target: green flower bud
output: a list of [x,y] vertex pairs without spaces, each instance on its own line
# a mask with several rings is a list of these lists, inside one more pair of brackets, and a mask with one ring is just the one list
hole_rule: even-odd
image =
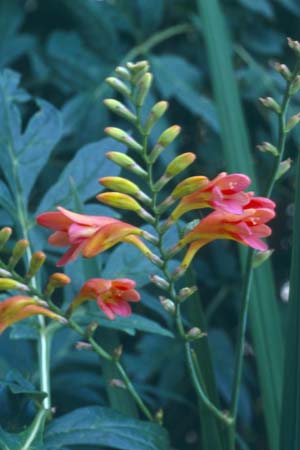
[[9,239],[12,233],[12,229],[9,227],[5,227],[0,230],[0,249],[2,249],[5,245],[6,243]]
[[109,109],[116,114],[121,117],[133,123],[135,123],[137,119],[137,118],[127,107],[117,100],[113,99],[105,99],[103,102],[107,107]]
[[117,78],[113,77],[107,77],[105,81],[114,89],[125,97],[130,98],[131,93],[129,87],[122,81]]
[[165,130],[159,137],[157,142],[150,155],[150,158],[151,162],[154,162],[162,151],[169,145],[174,141],[179,134],[181,130],[181,127],[174,125]]
[[119,77],[127,81],[131,80],[130,79],[130,73],[125,67],[119,66],[117,68],[116,66],[115,72]]
[[277,157],[279,155],[279,151],[278,150],[275,146],[268,142],[263,142],[262,144],[258,145],[257,144],[257,149],[258,149],[262,152],[267,152],[272,154]]
[[154,76],[150,73],[148,72],[143,75],[137,86],[137,90],[135,102],[137,107],[141,107],[144,103],[146,97],[150,89],[152,83],[153,77]]
[[299,42],[288,37],[287,39],[289,47],[294,51],[297,57],[300,57],[300,42]]
[[287,133],[291,131],[300,121],[300,113],[298,113],[289,118],[286,124],[285,129],[285,133]]
[[29,279],[31,278],[40,270],[46,259],[46,257],[45,253],[41,251],[36,251],[38,252],[33,253],[29,265],[28,273],[26,274],[26,278]]
[[141,167],[130,157],[125,154],[118,152],[107,152],[106,157],[121,167],[125,168],[140,176],[146,177],[147,176],[147,172]]
[[28,240],[24,239],[17,241],[14,248],[13,249],[12,254],[10,258],[8,263],[8,267],[11,269],[13,269],[25,253],[29,245],[29,244]]
[[276,181],[280,178],[290,169],[292,162],[293,161],[289,158],[280,163],[275,179]]
[[164,101],[159,101],[161,102],[156,103],[151,110],[147,118],[144,126],[144,130],[147,135],[149,135],[153,127],[166,111],[168,107],[168,102]]
[[281,113],[281,108],[279,104],[271,97],[262,98],[262,97],[258,99],[263,105],[265,107],[279,114]]
[[104,130],[106,134],[107,134],[118,141],[123,143],[129,147],[139,152],[141,152],[143,149],[142,145],[140,144],[136,141],[129,135],[123,130],[113,127],[108,127]]

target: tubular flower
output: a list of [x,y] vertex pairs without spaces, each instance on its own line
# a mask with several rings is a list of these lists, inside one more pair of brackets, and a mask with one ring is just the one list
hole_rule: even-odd
[[147,256],[151,258],[152,254],[145,244],[135,235],[144,235],[143,231],[138,228],[124,222],[109,217],[99,216],[91,216],[74,213],[62,207],[58,207],[58,212],[49,212],[41,214],[37,217],[38,224],[56,231],[49,237],[48,242],[53,245],[61,247],[70,246],[69,250],[64,254],[57,264],[57,266],[62,266],[71,261],[75,260],[81,252],[85,258],[90,258],[101,252],[106,250],[120,242],[129,242],[137,247]]
[[131,308],[128,302],[136,302],[140,300],[140,294],[134,289],[136,284],[133,280],[124,278],[122,279],[109,280],[100,278],[94,278],[87,281],[83,286],[78,294],[70,305],[69,312],[71,312],[75,309],[82,303],[88,300],[92,299],[96,300],[99,307],[109,319],[113,320],[116,314],[123,316],[127,316],[131,314]]
[[180,266],[183,271],[188,267],[198,250],[210,242],[217,239],[229,239],[234,240],[244,245],[263,251],[269,247],[260,239],[270,235],[271,231],[270,227],[264,224],[274,218],[275,214],[274,210],[275,204],[270,200],[258,197],[254,197],[250,204],[261,204],[265,206],[256,208],[253,207],[244,209],[243,213],[239,215],[227,213],[220,211],[215,211],[211,213],[206,217],[187,234],[174,248],[171,252],[176,252],[187,244],[191,244]]
[[0,303],[0,334],[8,327],[14,323],[34,315],[44,315],[52,319],[60,321],[61,323],[65,323],[66,321],[64,318],[58,315],[46,308],[40,305],[44,305],[44,302],[27,296],[14,296],[7,299]]
[[218,176],[208,183],[201,186],[200,189],[182,198],[180,202],[171,215],[171,220],[175,221],[185,213],[191,210],[208,207],[222,210],[234,214],[242,214],[244,205],[245,207],[253,194],[244,192],[242,191],[248,187],[251,182],[250,178],[243,174],[233,174],[229,175],[225,172],[221,172]]

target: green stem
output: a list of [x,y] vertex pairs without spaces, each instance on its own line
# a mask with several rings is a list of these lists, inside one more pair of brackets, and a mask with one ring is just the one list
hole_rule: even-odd
[[27,437],[25,442],[22,445],[22,446],[21,450],[28,450],[32,449],[31,443],[32,445],[39,431],[43,425],[45,420],[48,413],[48,411],[44,409],[40,409],[35,418],[30,428],[30,433]]
[[[230,415],[233,419],[232,425],[229,429],[228,439],[229,445],[228,450],[235,450],[236,421],[240,388],[241,384],[243,363],[243,357],[245,342],[250,297],[250,293],[253,275],[253,261],[254,251],[249,248],[247,259],[245,273],[243,294],[238,329],[237,347],[235,361],[234,376],[231,399],[230,406]],[[279,154],[274,163],[271,173],[270,179],[266,188],[264,196],[269,197],[271,196],[276,180],[277,173],[284,156],[287,134],[286,129],[286,116],[289,104],[292,96],[290,93],[290,87],[292,83],[299,71],[300,61],[298,60],[292,73],[291,78],[286,87],[281,106],[281,111],[278,115],[278,143],[277,148]]]

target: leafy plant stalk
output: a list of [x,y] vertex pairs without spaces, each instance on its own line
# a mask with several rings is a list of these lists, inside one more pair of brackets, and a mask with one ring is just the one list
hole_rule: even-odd
[[[230,415],[233,419],[233,423],[229,429],[229,450],[235,450],[235,432],[239,395],[242,377],[243,357],[246,333],[251,287],[253,275],[253,261],[254,251],[249,248],[247,258],[244,281],[241,310],[239,319],[237,345],[234,373],[234,378],[230,406]],[[270,197],[274,187],[279,168],[284,156],[287,133],[286,128],[286,116],[290,100],[293,95],[290,90],[292,84],[299,71],[299,58],[289,80],[287,83],[285,91],[278,116],[278,155],[274,163],[271,174],[264,196]]]

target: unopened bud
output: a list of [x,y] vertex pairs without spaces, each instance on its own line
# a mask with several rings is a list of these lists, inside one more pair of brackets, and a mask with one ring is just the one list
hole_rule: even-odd
[[140,176],[146,177],[147,176],[147,172],[141,167],[130,157],[125,154],[118,152],[108,152],[107,154],[106,152],[106,157],[121,167],[125,168]]
[[279,167],[276,174],[275,180],[277,180],[283,176],[290,168],[292,164],[292,160],[289,158],[280,163]]
[[197,286],[193,286],[189,287],[185,287],[180,290],[178,296],[177,296],[179,301],[181,302],[185,300],[189,297],[193,295],[198,289]]
[[179,126],[175,125],[167,129],[161,134],[150,155],[150,158],[151,162],[154,162],[163,150],[174,141],[179,134],[181,129]]
[[120,357],[121,358],[123,351],[123,347],[124,346],[120,345],[114,349],[113,352],[113,357],[115,361],[119,361]]
[[201,338],[208,335],[207,334],[207,333],[202,332],[200,328],[196,327],[194,327],[190,329],[186,335],[187,339],[190,340],[196,340]]
[[[122,81],[117,78],[113,77],[107,77],[105,81],[114,89],[118,92],[124,96],[128,98],[130,97],[130,90],[126,84]],[[130,74],[129,77],[130,79]]]
[[131,197],[129,195],[117,192],[107,192],[105,193],[101,193],[96,196],[97,200],[107,205],[118,208],[137,212],[142,209],[140,204],[135,200]]
[[107,188],[112,190],[126,194],[136,195],[139,191],[139,187],[134,183],[124,178],[120,177],[108,176],[110,177],[104,177],[100,179],[99,178],[99,182]]
[[45,293],[47,296],[51,296],[55,290],[55,289],[64,287],[64,286],[68,285],[71,281],[70,277],[62,273],[53,273],[49,278],[48,283],[45,289]]
[[291,83],[289,90],[289,95],[291,96],[297,93],[300,88],[300,75],[297,75],[293,80]]
[[285,128],[285,132],[287,133],[291,131],[298,123],[299,125],[300,119],[300,113],[299,113],[290,117],[287,122]]
[[119,379],[111,379],[109,382],[109,383],[111,387],[115,387],[119,388],[126,389],[126,385],[123,380]]
[[289,69],[285,64],[281,64],[277,62],[274,65],[275,70],[282,75],[283,78],[288,81],[291,79],[291,73]]
[[264,98],[263,97],[259,98],[260,101],[266,108],[271,110],[279,114],[281,113],[281,108],[279,104],[271,97],[266,97]]
[[135,211],[143,220],[152,225],[156,224],[155,223],[155,218],[147,211],[143,208],[140,207],[140,209]]
[[9,227],[5,227],[0,230],[0,248],[1,250],[9,239],[12,233],[12,229]]
[[13,269],[25,253],[29,245],[29,244],[28,240],[24,239],[20,239],[22,240],[17,241],[12,251],[12,254],[10,258],[8,263],[8,267],[11,269]]
[[141,107],[144,103],[146,97],[150,89],[152,83],[153,77],[152,73],[146,72],[142,77],[139,82],[137,86],[137,90],[135,102],[137,107]]
[[92,345],[90,343],[83,341],[78,341],[77,343],[76,341],[75,348],[78,350],[92,350]]
[[193,176],[195,177],[190,177],[184,180],[177,185],[170,196],[174,199],[180,199],[185,196],[193,193],[200,189],[202,189],[209,181],[207,177],[203,176]]
[[130,79],[130,73],[125,67],[119,66],[117,68],[116,66],[115,72],[119,77],[127,81],[131,80]]
[[46,259],[46,257],[45,253],[41,251],[36,251],[38,252],[34,252],[31,258],[29,266],[28,273],[26,274],[26,278],[29,279],[31,278],[40,270]]
[[165,290],[167,290],[168,289],[170,285],[168,281],[161,277],[157,275],[150,275],[150,280],[157,286]]
[[155,417],[154,417],[156,422],[161,425],[163,424],[164,414],[164,412],[162,408],[161,408],[155,413]]
[[146,256],[150,259],[153,263],[154,264],[160,268],[162,268],[164,263],[163,263],[162,259],[158,257],[158,256],[151,252],[148,252]]
[[195,161],[196,157],[197,156],[193,153],[189,152],[190,153],[184,153],[176,157],[167,167],[166,171],[166,175],[169,177],[174,177],[180,173],[184,170]]
[[128,134],[123,130],[118,128],[112,127],[108,127],[104,129],[105,133],[113,138],[118,141],[139,152],[141,152],[143,149],[142,145],[140,144],[136,141]]
[[133,123],[135,123],[137,119],[137,117],[123,104],[119,101],[114,99],[106,99],[102,101],[104,103],[106,107],[119,116]]
[[279,155],[279,151],[278,150],[275,146],[268,142],[263,142],[262,144],[258,145],[257,144],[257,149],[261,151],[262,152],[267,152],[273,154],[274,156],[278,156]]
[[86,330],[86,334],[87,338],[88,338],[92,337],[99,325],[96,321],[92,321],[94,322],[91,322],[88,326]]
[[0,290],[8,290],[15,289],[23,291],[28,291],[30,290],[29,287],[24,284],[10,278],[0,278]]
[[164,297],[159,297],[160,301],[160,302],[162,306],[166,311],[172,315],[174,315],[176,310],[176,308],[175,303],[171,300]]
[[147,135],[149,135],[153,127],[166,111],[168,107],[168,103],[165,101],[161,101],[157,103],[156,103],[151,110],[147,118],[144,126],[144,130]]
[[269,249],[265,251],[260,251],[256,253],[255,253],[252,264],[253,268],[256,268],[260,266],[266,261],[270,258],[274,251],[273,249]]
[[149,69],[149,65],[148,61],[144,60],[140,61],[136,62],[138,63],[134,63],[130,62],[126,63],[127,68],[133,73],[136,73],[146,69],[147,70]]
[[297,57],[300,57],[300,42],[299,42],[288,37],[287,39],[289,47],[295,52]]
[[10,277],[12,276],[11,272],[8,271],[4,269],[0,268],[0,277]]

